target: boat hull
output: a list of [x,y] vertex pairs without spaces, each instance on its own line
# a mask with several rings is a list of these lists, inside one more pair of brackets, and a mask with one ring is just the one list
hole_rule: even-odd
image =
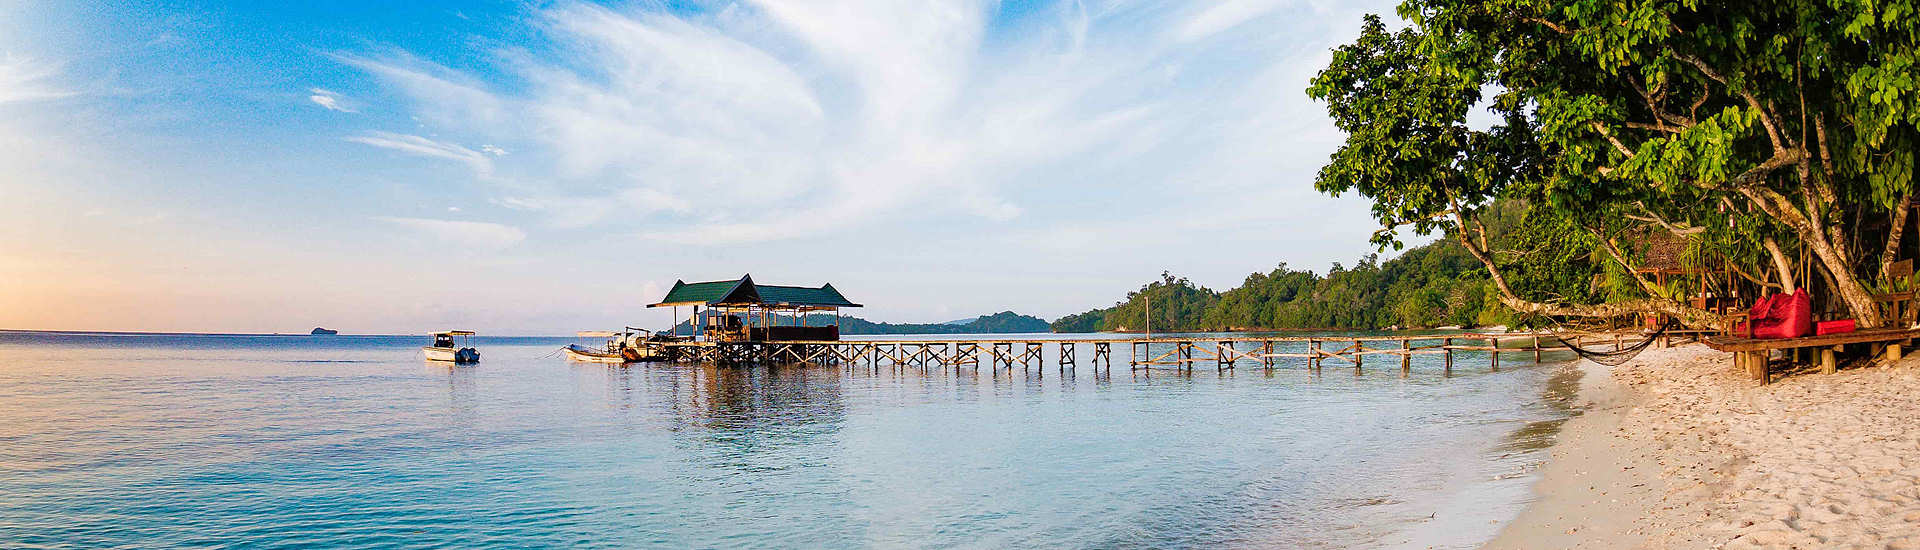
[[633,361],[621,353],[613,353],[585,348],[578,345],[571,345],[563,349],[563,352],[569,360],[594,363],[622,364]]
[[460,364],[478,363],[479,355],[476,349],[468,347],[464,348],[432,347],[422,347],[423,356],[430,361],[450,362]]

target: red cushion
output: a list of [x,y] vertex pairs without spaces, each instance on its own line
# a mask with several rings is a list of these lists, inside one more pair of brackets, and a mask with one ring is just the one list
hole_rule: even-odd
[[1815,335],[1821,335],[1847,333],[1855,331],[1858,327],[1854,319],[1844,319],[1843,320],[1825,321],[1816,324]]
[[1791,295],[1775,294],[1756,304],[1754,311],[1761,313],[1751,320],[1753,338],[1793,338],[1807,335],[1813,331],[1810,299],[1804,289],[1798,289]]

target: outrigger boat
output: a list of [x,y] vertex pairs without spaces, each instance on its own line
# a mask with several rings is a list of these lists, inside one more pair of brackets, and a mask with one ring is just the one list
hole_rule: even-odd
[[581,337],[607,338],[606,342],[600,350],[577,344],[571,344],[562,350],[569,360],[597,363],[620,364],[644,361],[657,361],[665,358],[658,347],[648,345],[648,341],[653,339],[648,330],[627,327],[622,331],[583,331],[576,334]]
[[464,347],[456,345],[455,337],[465,338],[476,334],[471,331],[454,330],[429,333],[432,339],[432,345],[422,347],[423,354],[427,360],[449,362],[459,364],[478,363],[479,355],[476,349],[472,347]]

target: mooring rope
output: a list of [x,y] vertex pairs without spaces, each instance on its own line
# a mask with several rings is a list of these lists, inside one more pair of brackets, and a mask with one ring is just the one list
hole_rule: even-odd
[[1643,340],[1629,346],[1619,347],[1610,351],[1591,350],[1576,345],[1577,335],[1572,342],[1565,338],[1560,338],[1561,342],[1571,351],[1583,358],[1596,363],[1608,366],[1617,366],[1632,360],[1672,327],[1677,322],[1669,317],[1656,331],[1648,334]]

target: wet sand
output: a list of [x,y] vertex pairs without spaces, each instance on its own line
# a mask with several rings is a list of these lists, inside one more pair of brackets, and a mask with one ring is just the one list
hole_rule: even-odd
[[1669,349],[1651,349],[1627,364],[1612,368],[1586,362],[1578,402],[1585,413],[1565,424],[1535,489],[1538,499],[1485,547],[1491,549],[1613,548],[1920,548],[1920,409],[1920,357],[1846,369],[1835,375],[1798,374],[1761,388],[1732,367],[1729,356],[1696,344]]

